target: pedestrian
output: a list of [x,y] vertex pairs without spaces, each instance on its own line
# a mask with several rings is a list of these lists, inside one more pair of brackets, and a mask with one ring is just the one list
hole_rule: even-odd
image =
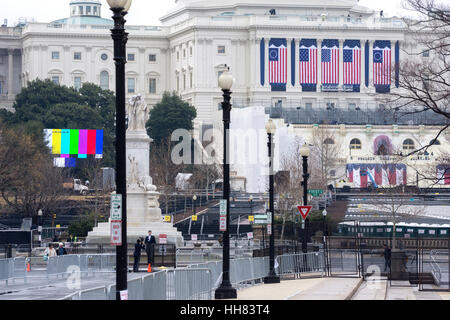
[[52,241],[55,242],[59,242],[59,238],[57,234],[55,233],[53,238]]
[[44,261],[48,261],[49,257],[56,256],[57,256],[56,250],[54,249],[52,244],[50,243],[49,242],[48,248],[45,249],[44,254]]
[[148,260],[147,264],[148,263],[149,264],[153,263],[154,247],[155,243],[156,245],[156,240],[154,236],[152,235],[152,231],[150,230],[148,231],[148,235],[145,239],[145,249],[147,254]]
[[67,242],[74,242],[74,238],[73,238],[72,234],[70,234],[67,240]]
[[385,244],[382,246],[384,247],[384,251],[385,267],[384,271],[388,270],[387,269],[388,266],[390,271],[391,269],[391,249]]
[[139,268],[141,255],[141,250],[145,249],[145,246],[142,244],[141,239],[137,239],[137,241],[135,245],[134,255],[134,264],[133,271],[135,272],[139,272]]
[[58,249],[56,251],[58,256],[67,255],[67,252],[65,248],[64,249],[64,244],[61,242],[60,241]]

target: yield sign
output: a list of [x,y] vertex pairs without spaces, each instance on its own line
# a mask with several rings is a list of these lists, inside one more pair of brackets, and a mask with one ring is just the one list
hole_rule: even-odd
[[306,218],[311,210],[312,208],[312,206],[297,206],[297,208],[303,219],[307,219]]

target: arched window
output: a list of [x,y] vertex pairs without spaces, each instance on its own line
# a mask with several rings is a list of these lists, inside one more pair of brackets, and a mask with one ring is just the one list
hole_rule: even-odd
[[405,141],[404,139],[403,146],[403,150],[414,150],[415,148],[414,141],[410,139],[406,139]]
[[350,149],[362,149],[362,145],[360,140],[355,138],[350,141]]
[[104,90],[109,90],[109,73],[106,71],[102,71],[100,74],[100,87]]
[[324,144],[335,144],[334,140],[330,138],[327,138],[324,140]]
[[440,141],[436,139],[432,139],[434,140],[431,140],[429,144],[432,145],[441,145]]

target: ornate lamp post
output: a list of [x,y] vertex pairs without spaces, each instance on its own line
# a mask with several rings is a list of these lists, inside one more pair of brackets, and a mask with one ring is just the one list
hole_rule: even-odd
[[270,242],[269,255],[269,275],[264,278],[264,283],[280,283],[280,279],[277,275],[274,268],[274,257],[275,253],[274,244],[274,214],[275,216],[274,207],[274,186],[273,163],[273,136],[276,131],[276,126],[270,118],[266,125],[266,130],[268,134],[268,145],[269,167],[269,210],[271,213],[271,230],[269,244]]
[[[306,206],[307,204],[307,195],[308,191],[307,182],[309,177],[308,170],[308,158],[310,154],[310,149],[306,143],[301,147],[300,152],[301,157],[302,155],[303,163],[303,179],[304,179],[302,183],[303,189],[303,205]],[[308,223],[308,219],[305,219],[305,228],[303,233],[302,250],[305,253],[307,253],[307,241]],[[302,227],[303,229],[303,224]]]
[[126,175],[126,150],[125,97],[125,74],[126,54],[126,45],[128,38],[128,33],[125,32],[125,25],[126,21],[124,18],[131,6],[132,0],[107,0],[110,7],[113,12],[114,27],[111,31],[114,44],[114,57],[116,69],[116,173],[116,193],[122,195],[122,231],[121,236],[122,240],[122,244],[116,248],[116,300],[121,300],[121,292],[127,290],[127,273],[128,269],[127,262],[127,218]]
[[192,198],[193,202],[193,215],[196,215],[196,203],[197,197],[195,194]]
[[229,237],[230,215],[230,171],[228,150],[230,121],[231,106],[230,102],[231,98],[231,90],[234,80],[229,71],[225,71],[219,78],[219,85],[223,92],[224,101],[222,103],[224,129],[223,152],[223,200],[226,200],[226,229],[223,234],[223,271],[222,282],[218,289],[215,292],[215,299],[230,299],[237,298],[237,291],[232,286],[230,280],[230,241]]

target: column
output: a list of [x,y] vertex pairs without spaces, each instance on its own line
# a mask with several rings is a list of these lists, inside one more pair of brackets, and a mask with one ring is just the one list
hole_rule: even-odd
[[321,74],[322,70],[321,69],[321,57],[322,53],[321,51],[322,43],[323,39],[317,39],[317,46],[318,50],[317,57],[317,91],[320,92],[321,92],[321,87],[322,83]]
[[343,86],[344,82],[343,71],[343,44],[344,40],[343,39],[339,39],[339,68],[338,66],[339,74],[339,86]]
[[265,49],[264,47],[265,53],[264,51],[265,59],[265,66],[264,64],[265,72],[265,83],[264,87],[269,88],[270,88],[269,77],[269,53],[268,55],[269,49],[269,38],[266,38],[264,39],[265,43]]
[[292,77],[291,66],[292,65],[291,61],[291,41],[293,40],[288,38],[286,39],[287,43],[287,71],[289,76],[287,78],[287,83],[286,87],[288,88],[292,88],[293,87],[291,81]]
[[373,88],[373,48],[374,42],[373,40],[369,40],[369,77],[369,88]]
[[13,86],[13,78],[14,80],[13,73],[13,57],[14,49],[8,49],[8,84],[7,88],[8,92],[8,98],[9,100],[13,100],[14,99]]
[[361,71],[360,88],[360,92],[361,92],[365,91],[362,89],[365,88],[365,48],[365,40],[360,39],[361,51],[361,67],[360,65]]
[[295,61],[295,68],[297,77],[296,78],[296,85],[299,85],[301,87],[302,86],[298,84],[300,83],[299,62],[299,58],[300,43],[300,39],[295,39],[295,56],[296,54]]

